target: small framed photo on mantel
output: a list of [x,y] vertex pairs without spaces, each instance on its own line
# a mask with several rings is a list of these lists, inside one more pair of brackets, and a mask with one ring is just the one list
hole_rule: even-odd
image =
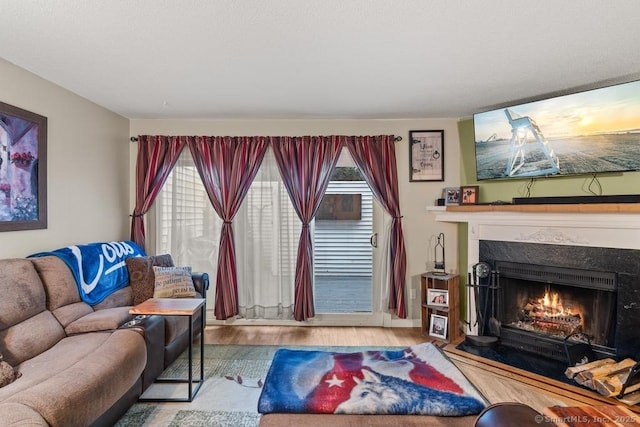
[[409,146],[410,182],[427,181],[444,181],[444,130],[424,130],[420,131],[409,131]]
[[445,187],[443,194],[445,201],[445,205],[460,205],[461,191],[460,187]]
[[462,186],[460,190],[461,194],[460,205],[474,205],[478,204],[479,200],[479,186]]

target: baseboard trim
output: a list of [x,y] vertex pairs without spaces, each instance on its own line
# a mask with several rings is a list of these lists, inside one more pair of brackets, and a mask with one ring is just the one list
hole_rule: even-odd
[[301,326],[305,327],[324,326],[349,326],[403,328],[408,328],[421,327],[421,319],[404,319],[392,318],[390,322],[384,325],[376,324],[367,324],[367,322],[358,322],[357,319],[329,321],[325,321],[314,318],[301,322],[290,320],[239,319],[229,319],[224,321],[212,319],[207,319],[207,326]]

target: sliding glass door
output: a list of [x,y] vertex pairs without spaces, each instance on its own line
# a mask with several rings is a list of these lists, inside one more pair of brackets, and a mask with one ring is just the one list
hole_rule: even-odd
[[378,325],[382,321],[379,312],[379,293],[374,285],[379,273],[374,267],[374,257],[376,257],[378,208],[371,191],[346,149],[344,149],[314,222],[313,232],[314,240],[314,292],[317,321],[328,324],[361,325]]
[[[310,320],[315,324],[366,325],[381,324],[379,272],[376,267],[384,264],[376,259],[385,248],[375,248],[379,233],[382,212],[345,148],[318,216],[311,224],[314,240],[314,291],[316,316]],[[272,151],[268,150],[262,165],[239,211],[233,221],[240,312],[234,322],[254,322],[292,321],[295,269],[301,226],[279,174]],[[157,199],[150,223],[154,223],[156,254],[170,253],[177,265],[190,265],[195,270],[209,273],[212,281],[208,295],[209,319],[214,318],[211,312],[214,306],[219,242],[222,222],[212,208],[188,150],[184,151]]]

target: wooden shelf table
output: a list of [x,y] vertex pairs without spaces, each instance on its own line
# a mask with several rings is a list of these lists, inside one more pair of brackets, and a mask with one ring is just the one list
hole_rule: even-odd
[[[186,398],[174,397],[158,398],[141,396],[138,400],[143,401],[168,402],[166,401],[190,402],[194,399],[204,381],[204,342],[205,318],[205,299],[201,298],[151,298],[138,305],[134,306],[129,310],[130,314],[139,315],[182,316],[188,316],[189,323],[188,370],[188,378],[159,378],[154,381],[157,383],[186,383],[188,386],[188,393]],[[193,372],[193,316],[200,310],[201,326],[200,353],[200,373],[199,378],[194,379]]]
[[[424,335],[449,343],[455,342],[461,336],[459,325],[459,276],[456,274],[441,274],[430,272],[421,275],[421,310],[422,330]],[[442,335],[434,335],[432,331],[431,319],[432,315],[448,319]],[[430,301],[429,295],[430,291],[446,295],[444,302],[438,304],[434,301]]]

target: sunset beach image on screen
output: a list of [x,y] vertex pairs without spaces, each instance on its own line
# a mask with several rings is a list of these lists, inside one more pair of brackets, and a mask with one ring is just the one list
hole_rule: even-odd
[[514,105],[474,114],[475,153],[478,180],[607,173],[640,170],[640,80],[518,105]]

